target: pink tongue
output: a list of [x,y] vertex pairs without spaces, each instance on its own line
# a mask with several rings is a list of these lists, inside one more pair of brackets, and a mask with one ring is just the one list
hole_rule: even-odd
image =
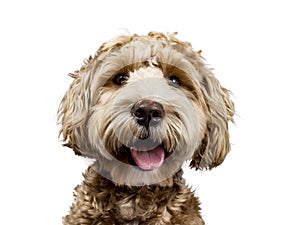
[[161,166],[164,160],[164,155],[165,157],[164,150],[160,147],[154,148],[156,149],[145,151],[140,151],[134,148],[131,148],[131,153],[132,157],[135,162],[141,169],[146,170],[152,170],[157,168]]

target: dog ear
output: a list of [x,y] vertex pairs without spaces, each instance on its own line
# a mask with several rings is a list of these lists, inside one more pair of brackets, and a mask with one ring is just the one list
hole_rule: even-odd
[[126,35],[114,38],[100,46],[96,53],[94,57],[90,56],[86,61],[79,71],[69,74],[74,80],[71,85],[69,89],[64,96],[59,107],[58,114],[58,121],[62,126],[60,132],[60,136],[62,136],[65,143],[64,146],[70,147],[74,150],[75,154],[94,158],[94,155],[89,144],[84,126],[86,121],[88,117],[91,99],[92,96],[90,92],[91,82],[93,78],[91,71],[95,65],[95,59],[99,58],[101,55],[127,43],[138,37],[136,34],[131,37]]
[[206,126],[206,132],[201,144],[194,154],[190,166],[191,168],[200,169],[211,169],[221,164],[225,158],[230,149],[229,137],[228,128],[228,122],[230,121],[234,122],[233,119],[234,111],[235,113],[234,105],[230,98],[230,92],[226,89],[221,86],[216,78],[212,74],[208,74],[202,78],[201,83],[203,87],[202,93],[203,92],[205,101],[207,105],[209,117]]
[[80,143],[85,143],[85,135],[82,128],[88,115],[89,101],[89,90],[85,84],[84,77],[84,72],[80,71],[76,71],[75,73],[69,74],[74,80],[70,86],[69,89],[64,96],[60,104],[58,112],[58,120],[61,125],[60,136],[62,136],[65,143],[64,146],[70,147],[74,150],[75,154],[85,156],[91,156],[91,154],[83,149]]

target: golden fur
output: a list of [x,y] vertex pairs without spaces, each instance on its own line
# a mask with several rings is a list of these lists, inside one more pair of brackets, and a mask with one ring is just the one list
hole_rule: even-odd
[[[174,35],[151,32],[146,36],[119,36],[102,45],[93,57],[89,58],[80,70],[70,75],[75,79],[64,97],[59,109],[59,117],[62,125],[61,132],[66,145],[74,150],[76,154],[95,159],[95,163],[86,171],[84,183],[76,188],[76,200],[72,207],[69,215],[65,217],[64,224],[155,224],[159,225],[168,224],[204,224],[199,213],[199,201],[186,185],[180,168],[185,161],[191,160],[190,167],[197,169],[210,169],[221,164],[230,148],[228,129],[228,121],[233,121],[234,106],[229,97],[229,91],[221,86],[211,71],[205,64],[201,55],[201,51],[195,52],[189,43],[178,40]],[[162,165],[157,168],[145,171],[132,163],[131,150],[136,144],[145,146],[150,144],[155,149],[163,150],[165,155]],[[156,102],[162,106],[163,116],[159,125],[146,127],[138,124],[136,120],[130,113],[134,105],[141,100]],[[122,82],[115,81],[122,78]]]

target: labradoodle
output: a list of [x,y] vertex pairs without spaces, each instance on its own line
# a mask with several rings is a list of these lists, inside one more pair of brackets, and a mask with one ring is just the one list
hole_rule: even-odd
[[194,51],[189,43],[181,41],[175,37],[176,33],[170,34],[151,32],[145,36],[119,36],[105,43],[99,48],[94,57],[89,57],[81,69],[71,74],[74,80],[62,100],[59,110],[59,121],[62,126],[60,131],[66,146],[72,148],[77,155],[95,160],[85,173],[83,183],[76,187],[75,200],[71,207],[70,212],[64,219],[64,225],[137,225],[141,224],[148,225],[204,225],[200,213],[199,200],[186,184],[182,176],[182,164],[188,161],[192,169],[210,169],[222,163],[230,148],[228,129],[228,122],[233,121],[234,105],[229,96],[229,91],[221,86],[211,71],[205,64],[200,51]]

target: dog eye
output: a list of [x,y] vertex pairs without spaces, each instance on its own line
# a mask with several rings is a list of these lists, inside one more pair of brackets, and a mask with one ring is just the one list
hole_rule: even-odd
[[181,85],[181,81],[177,76],[173,75],[172,74],[169,78],[169,79],[171,83],[172,84],[178,87],[182,86]]
[[114,84],[121,85],[125,84],[128,78],[128,75],[125,73],[120,73],[116,75],[115,76],[112,81],[113,81]]

